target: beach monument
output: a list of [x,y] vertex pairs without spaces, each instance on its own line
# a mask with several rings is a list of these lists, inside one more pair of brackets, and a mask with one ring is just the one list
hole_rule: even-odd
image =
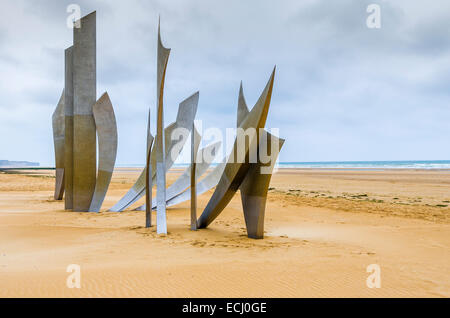
[[[183,174],[176,182],[166,189],[166,175],[168,171],[172,166],[179,155],[187,139],[182,137],[180,140],[172,139],[173,135],[179,129],[187,133],[191,133],[194,126],[194,121],[198,106],[199,96],[198,92],[194,93],[179,104],[176,121],[164,128],[164,112],[163,101],[165,77],[170,50],[164,47],[162,44],[160,32],[160,27],[158,24],[157,63],[157,99],[156,134],[154,140],[154,144],[152,149],[153,137],[150,133],[150,128],[149,123],[147,128],[148,132],[147,151],[146,165],[142,172],[133,186],[109,211],[121,212],[139,200],[142,196],[146,196],[146,204],[136,209],[146,211],[146,227],[151,227],[151,210],[156,207],[156,225],[158,234],[167,234],[166,213],[167,200],[177,195],[183,191],[190,185],[185,183],[189,180],[189,175]],[[156,183],[157,191],[155,200],[152,200],[151,189]],[[217,143],[204,148],[210,151],[212,146],[216,147]],[[208,168],[202,164],[203,173]],[[194,135],[199,135],[195,130]]]
[[[146,227],[152,227],[151,211],[156,208],[156,230],[158,234],[167,234],[166,207],[190,200],[191,230],[206,228],[224,210],[239,189],[249,238],[261,239],[264,235],[264,219],[268,188],[273,170],[284,140],[270,134],[264,129],[270,104],[275,74],[274,69],[266,86],[254,107],[250,111],[246,104],[241,83],[238,100],[237,125],[238,131],[231,154],[197,183],[198,178],[207,171],[211,163],[197,160],[213,153],[213,159],[222,143],[216,142],[198,151],[201,137],[195,128],[194,122],[198,106],[199,92],[193,94],[179,104],[176,121],[164,128],[164,89],[167,66],[171,50],[162,45],[160,26],[158,22],[156,92],[156,134],[154,138],[150,131],[150,110],[147,127],[146,165],[133,187],[109,210],[121,212],[145,195],[145,204],[136,210],[146,210]],[[55,153],[56,177],[54,198],[60,201],[65,191],[65,208],[70,210],[96,212],[100,210],[111,180],[117,153],[117,126],[113,107],[107,92],[96,101],[96,12],[81,18],[80,28],[75,27],[73,45],[65,50],[65,87],[52,118]],[[166,189],[166,175],[181,151],[187,138],[172,139],[179,128],[191,134],[191,164],[171,186]],[[200,216],[197,220],[197,196],[215,187],[214,193]],[[156,198],[152,200],[152,188],[156,184]],[[98,142],[98,170],[97,165],[97,138]]]
[[[256,133],[248,135],[248,142],[239,143],[237,137],[221,177],[213,194],[198,221],[198,228],[205,228],[214,221],[230,202],[236,192],[240,189],[248,236],[251,238],[260,239],[264,237],[264,216],[267,193],[273,167],[284,140],[280,139],[265,132],[264,128],[270,104],[275,72],[275,68],[263,92],[252,110],[248,111],[243,94],[242,84],[240,90],[238,102],[238,130],[245,131],[253,129]],[[271,152],[271,160],[263,163],[259,155],[264,147]],[[275,143],[280,142],[274,147],[266,146],[269,141]],[[256,162],[252,162],[252,158],[257,158]],[[239,156],[243,157],[242,161],[238,160]]]
[[[55,189],[55,199],[61,199],[65,191],[65,209],[80,212],[99,212],[109,186],[116,159],[117,149],[117,127],[113,107],[108,94],[104,93],[98,101],[96,97],[96,13],[95,11],[75,22],[79,27],[73,27],[73,45],[65,50],[65,84],[63,95],[53,116],[53,124],[55,147],[56,180]],[[98,139],[98,170],[97,167],[97,137]]]
[[160,32],[160,23],[158,29],[157,58],[157,131],[155,148],[156,146],[156,173],[157,195],[156,193],[157,201],[157,234],[167,234],[166,213],[166,176],[165,157],[164,114],[163,101],[165,77],[169,57],[170,53],[170,49],[164,47],[162,44]]
[[72,64],[72,86],[69,90],[73,92],[71,104],[73,105],[73,112],[70,114],[73,118],[73,126],[65,129],[72,129],[72,148],[71,153],[73,162],[71,179],[67,178],[67,180],[71,185],[72,206],[68,208],[74,211],[89,211],[90,205],[94,194],[96,181],[96,127],[93,112],[93,107],[96,101],[96,13],[94,12],[81,19],[81,28],[73,27],[73,37],[72,60],[67,62]]

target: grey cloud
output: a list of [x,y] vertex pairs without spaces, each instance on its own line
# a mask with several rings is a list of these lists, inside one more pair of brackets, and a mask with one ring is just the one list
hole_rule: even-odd
[[[118,164],[142,163],[144,159],[146,119],[149,106],[155,114],[155,83],[157,18],[161,15],[163,41],[172,51],[168,68],[165,99],[167,123],[174,120],[178,102],[200,89],[199,118],[203,120],[204,127],[234,127],[239,83],[242,79],[248,104],[252,107],[266,83],[273,66],[277,63],[277,73],[268,123],[268,127],[279,127],[281,136],[287,139],[280,159],[284,161],[415,159],[448,159],[450,152],[448,142],[450,113],[448,84],[450,67],[450,52],[447,39],[450,5],[444,1],[361,1],[357,0],[329,1],[281,1],[274,5],[273,1],[161,1],[132,0],[128,1],[78,1],[84,14],[97,9],[98,36],[98,96],[107,89],[114,104],[119,128]],[[73,1],[21,1],[1,3],[7,6],[11,15],[0,20],[0,135],[5,136],[14,132],[14,138],[0,139],[0,158],[38,161],[51,164],[53,160],[50,119],[63,85],[63,50],[72,42],[72,33],[65,25],[67,16],[66,6]],[[368,3],[380,3],[383,28],[372,31],[365,26]],[[23,152],[17,143],[30,143],[30,152]],[[22,133],[16,128],[20,125],[28,127]]]

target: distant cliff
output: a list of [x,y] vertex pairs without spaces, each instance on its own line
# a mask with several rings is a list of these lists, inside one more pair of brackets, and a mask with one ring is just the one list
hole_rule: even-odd
[[18,161],[12,161],[4,160],[0,160],[0,167],[5,167],[3,168],[10,167],[37,167],[41,165],[37,162]]

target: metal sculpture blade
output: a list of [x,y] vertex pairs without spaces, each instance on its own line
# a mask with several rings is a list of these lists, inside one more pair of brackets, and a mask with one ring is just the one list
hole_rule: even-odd
[[[276,158],[284,143],[284,140],[265,132],[260,138],[260,150],[262,145],[266,145],[268,154],[270,153],[271,160],[265,163],[260,162],[252,164],[243,181],[240,187],[240,191],[247,231],[248,238],[261,239],[264,237],[264,220],[268,189],[270,182],[274,166],[276,162]],[[272,145],[279,148],[277,149],[271,149]],[[262,172],[262,168],[266,168],[263,174]],[[271,152],[275,150],[275,154]]]
[[99,148],[99,161],[96,184],[94,193],[90,207],[88,212],[99,212],[107,192],[112,176],[115,164],[117,152],[117,143],[118,141],[116,120],[113,107],[109,97],[107,93],[104,93],[100,99],[96,103],[93,107],[93,114],[97,131]]
[[70,47],[65,50],[65,87],[64,92],[65,96],[64,100],[65,108],[65,138],[64,147],[65,151],[64,160],[65,202],[65,209],[69,210],[73,209],[73,135],[74,131],[73,129],[74,125],[73,94],[73,47]]
[[96,180],[96,128],[92,110],[96,100],[96,11],[81,19],[81,28],[73,28],[74,39],[73,52],[73,164],[73,210],[79,212],[88,211],[91,203],[95,188]]
[[149,111],[147,131],[147,143],[146,166],[146,183],[145,187],[146,193],[146,228],[152,227],[152,221],[151,223],[152,216],[151,214],[152,210],[150,206],[152,199],[152,175],[151,154],[151,150],[154,138],[151,133],[150,126],[150,109]]
[[190,178],[191,200],[191,230],[197,230],[197,201],[196,184],[197,178],[196,174],[197,160],[197,156],[198,148],[200,144],[201,138],[196,129],[195,128],[195,121],[193,127],[193,131],[191,134],[191,161]]
[[[140,199],[145,193],[146,168],[145,167],[139,176],[135,183],[130,189],[109,211],[116,212],[120,212],[124,210]],[[154,154],[156,150],[153,146],[151,154],[151,171],[152,183],[156,182],[155,181],[155,173],[156,175],[155,165],[156,163]],[[168,126],[165,130],[167,135],[176,127],[176,123],[172,123],[172,124]]]
[[241,81],[239,93],[238,104],[237,123],[236,127],[240,127],[240,126],[247,116],[248,116],[249,112],[245,99],[243,92],[243,88],[242,81]]
[[[181,187],[185,184],[179,182],[181,178],[185,175],[183,174],[180,178],[167,189],[166,190],[166,197],[170,198],[171,197],[177,194],[186,188],[181,189],[180,191],[175,194],[172,194],[173,191],[178,191],[179,187]],[[147,210],[147,206],[150,206],[148,202],[145,202],[147,203],[135,209],[136,211],[140,210],[141,211]],[[156,201],[154,198],[151,202],[151,207],[152,209],[156,208]],[[198,132],[199,131],[195,130],[195,134],[198,134]],[[167,159],[170,156],[166,156]],[[166,173],[168,170],[167,168]]]
[[249,142],[244,144],[245,162],[236,162],[235,158],[238,153],[237,144],[236,140],[222,176],[218,184],[214,193],[198,221],[199,228],[205,228],[219,215],[231,200],[241,184],[247,173],[250,167],[249,156],[249,150],[254,148],[252,144],[258,145],[259,135],[259,129],[264,127],[266,121],[271,98],[272,91],[275,73],[275,67],[265,88],[256,104],[239,127],[244,130],[251,128],[256,129],[256,134],[249,137]]
[[65,184],[64,183],[64,156],[65,148],[64,150],[65,132],[65,119],[64,100],[65,94],[63,89],[62,94],[58,103],[57,107],[54,112],[52,118],[53,136],[54,140],[55,160],[55,185],[54,200],[62,200],[63,198]]
[[[192,126],[197,112],[198,106],[199,96],[199,92],[197,92],[192,95],[180,103],[179,108],[177,115],[176,121],[176,125],[173,130],[169,132],[165,137],[165,144],[170,145],[170,149],[166,149],[165,172],[167,173],[174,163],[178,157],[188,138],[183,138],[176,140],[172,139],[177,136],[176,135],[177,130],[184,130],[186,137],[192,130]],[[176,153],[175,150],[179,150]]]
[[[198,93],[195,93],[181,103],[179,105],[176,122],[168,126],[165,130],[166,173],[171,168],[177,156],[172,154],[175,147],[181,150],[187,139],[177,140],[172,140],[172,134],[176,129],[181,128],[185,129],[189,132],[191,131],[193,122],[197,111],[198,103]],[[139,200],[145,193],[145,178],[146,170],[144,169],[133,186],[110,210],[114,212],[121,212]],[[156,147],[153,147],[151,154],[152,180],[152,185],[154,185],[156,180]]]
[[156,171],[157,195],[156,193],[157,201],[157,234],[167,234],[166,213],[166,197],[165,193],[166,187],[166,170],[165,157],[164,114],[163,101],[165,77],[170,51],[170,49],[164,47],[162,44],[160,32],[160,23],[158,26],[157,68],[157,130],[155,148],[156,146]]
[[[191,170],[191,165],[185,169],[181,176],[170,186],[167,189],[167,204],[173,198],[184,191],[189,187],[190,182]],[[216,154],[222,142],[218,141],[200,150],[200,154],[203,159],[206,154]],[[206,172],[210,165],[210,162],[204,161],[197,164],[196,168],[196,172],[197,178],[201,176]],[[144,211],[147,205],[143,205],[134,210],[140,211]],[[156,209],[156,201],[157,200],[153,199],[152,204],[152,209]]]

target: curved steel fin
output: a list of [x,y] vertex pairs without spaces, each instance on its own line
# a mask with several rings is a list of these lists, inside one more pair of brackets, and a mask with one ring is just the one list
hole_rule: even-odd
[[112,176],[115,164],[117,152],[117,146],[118,140],[116,120],[113,107],[108,94],[105,92],[97,102],[93,105],[93,113],[98,137],[99,161],[96,184],[92,201],[88,212],[99,212],[107,192]]
[[54,200],[62,200],[65,186],[64,175],[65,141],[65,92],[64,89],[60,98],[57,106],[52,116],[53,137],[54,141],[55,159],[55,183]]

